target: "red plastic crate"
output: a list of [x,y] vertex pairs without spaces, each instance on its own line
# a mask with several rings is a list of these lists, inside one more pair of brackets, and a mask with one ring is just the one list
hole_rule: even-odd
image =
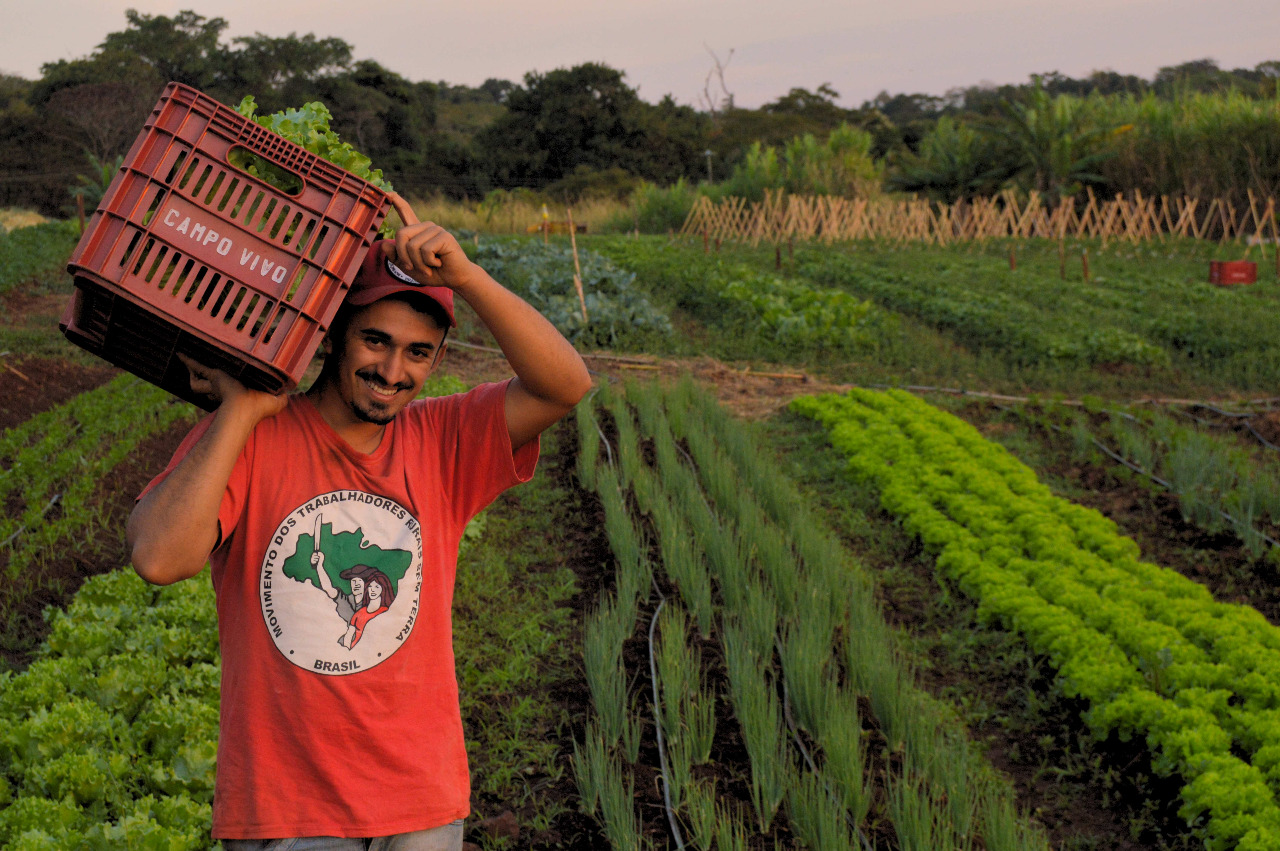
[[1221,285],[1252,284],[1256,282],[1256,263],[1251,261],[1210,261],[1210,283]]
[[[69,340],[121,367],[207,409],[211,402],[190,393],[186,369],[174,355],[182,353],[233,374],[248,386],[275,392],[297,386],[388,211],[389,198],[378,188],[273,133],[190,87],[169,83],[89,223],[67,266],[78,289],[60,324]],[[227,158],[237,148],[259,155],[299,177],[303,189],[290,195],[235,167]]]

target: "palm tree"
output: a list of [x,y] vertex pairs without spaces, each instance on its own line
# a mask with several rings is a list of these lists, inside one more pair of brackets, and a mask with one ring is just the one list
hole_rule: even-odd
[[1010,161],[1005,151],[990,134],[943,115],[922,139],[916,153],[906,152],[899,155],[887,180],[890,188],[910,192],[920,192],[949,204],[976,196],[992,194],[1017,170],[1017,164]]
[[992,128],[1004,141],[1019,165],[1018,175],[1025,189],[1037,191],[1048,200],[1073,196],[1087,184],[1100,184],[1105,179],[1095,170],[1100,163],[1114,154],[1101,148],[1102,142],[1116,131],[1085,126],[1079,100],[1065,95],[1051,97],[1037,77],[1025,103],[1005,101],[1000,105],[1007,121]]

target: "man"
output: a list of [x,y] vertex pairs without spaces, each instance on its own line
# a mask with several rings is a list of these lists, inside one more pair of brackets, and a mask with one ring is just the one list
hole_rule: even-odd
[[[406,224],[392,241],[374,244],[325,340],[326,359],[321,375],[304,395],[274,396],[246,388],[225,374],[188,361],[193,389],[220,403],[188,436],[165,471],[141,495],[127,525],[133,565],[144,580],[163,585],[194,576],[209,562],[217,598],[223,665],[219,748],[212,834],[230,851],[273,848],[378,849],[412,851],[459,848],[470,795],[454,669],[450,615],[458,543],[467,521],[504,489],[533,475],[540,433],[568,413],[591,387],[582,358],[545,318],[469,260],[454,238],[433,223],[420,223],[402,198],[392,202]],[[411,402],[441,361],[456,294],[466,300],[500,345],[516,376],[454,397]],[[328,587],[349,588],[358,567],[379,571],[378,610],[365,616],[359,641],[343,642]]]

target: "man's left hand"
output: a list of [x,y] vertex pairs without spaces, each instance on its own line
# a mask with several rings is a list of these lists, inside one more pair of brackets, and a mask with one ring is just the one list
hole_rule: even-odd
[[393,207],[406,225],[396,232],[394,243],[383,243],[383,250],[401,269],[420,282],[429,286],[439,286],[457,290],[473,275],[476,268],[452,234],[433,222],[420,222],[409,203],[398,194],[389,193]]

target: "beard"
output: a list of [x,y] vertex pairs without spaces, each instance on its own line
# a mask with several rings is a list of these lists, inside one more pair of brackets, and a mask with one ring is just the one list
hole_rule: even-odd
[[[375,400],[361,401],[352,399],[351,406],[354,414],[361,421],[378,425],[388,425],[404,405],[398,405],[393,408],[389,403],[383,403]],[[357,378],[375,383],[384,387],[392,386],[373,370],[362,370],[356,373]],[[403,382],[394,386],[397,391],[411,390],[414,384],[407,382]]]

